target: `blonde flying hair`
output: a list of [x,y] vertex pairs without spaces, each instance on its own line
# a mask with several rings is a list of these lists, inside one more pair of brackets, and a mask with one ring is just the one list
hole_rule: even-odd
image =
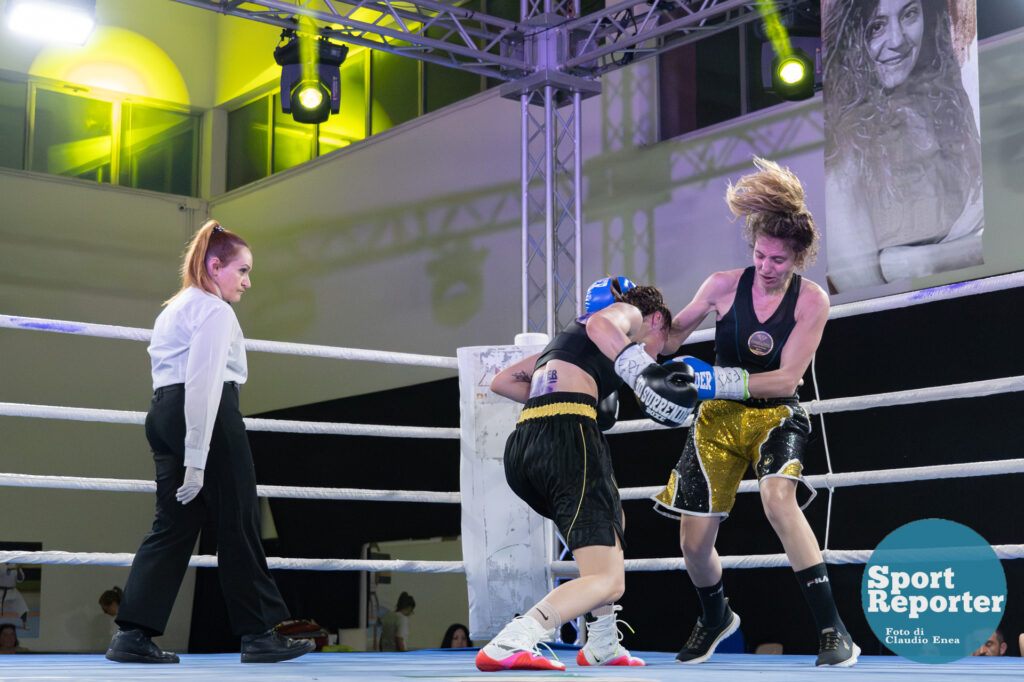
[[190,287],[196,287],[214,295],[219,295],[218,288],[207,270],[208,259],[215,257],[225,264],[229,263],[235,258],[242,247],[249,248],[247,242],[236,234],[222,227],[218,221],[212,219],[205,222],[195,234],[188,244],[180,270],[181,278],[181,288],[162,305],[167,305]]
[[746,218],[746,222],[743,234],[752,249],[757,238],[763,235],[786,241],[793,250],[797,269],[801,269],[814,263],[819,247],[819,234],[804,199],[804,190],[798,178],[787,168],[783,168],[776,163],[756,156],[753,162],[759,171],[745,175],[734,185],[730,182],[726,194],[726,201],[734,216]]

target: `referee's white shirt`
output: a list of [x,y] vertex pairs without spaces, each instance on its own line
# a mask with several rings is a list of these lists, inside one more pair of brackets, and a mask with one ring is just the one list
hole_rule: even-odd
[[175,384],[185,384],[184,408],[186,431],[184,465],[204,469],[224,382],[246,383],[247,366],[243,335],[235,313],[227,302],[196,287],[192,287],[179,294],[157,317],[148,351],[151,356],[153,389]]

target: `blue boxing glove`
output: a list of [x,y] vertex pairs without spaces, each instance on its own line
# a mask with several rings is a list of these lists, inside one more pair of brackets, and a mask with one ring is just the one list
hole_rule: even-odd
[[713,366],[697,358],[690,356],[680,356],[669,361],[666,365],[673,363],[683,363],[690,367],[693,371],[699,399],[704,400],[717,398],[722,399],[744,400],[750,397],[748,387],[749,371],[739,368]]
[[633,390],[644,412],[648,417],[662,425],[673,427],[680,426],[686,421],[698,399],[698,392],[693,383],[693,371],[684,364],[677,363],[675,367],[658,365],[644,351],[642,345],[631,343],[622,350],[615,361],[615,371]]
[[618,396],[618,392],[616,391],[611,393],[598,403],[597,408],[597,423],[600,431],[605,432],[612,428],[617,421],[619,408]]
[[594,313],[610,305],[616,301],[614,292],[624,293],[636,287],[632,281],[625,277],[605,277],[595,282],[588,288],[585,298],[585,313]]

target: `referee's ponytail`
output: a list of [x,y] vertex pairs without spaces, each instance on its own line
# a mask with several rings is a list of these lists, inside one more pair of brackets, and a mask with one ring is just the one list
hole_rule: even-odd
[[183,292],[191,287],[196,287],[215,295],[219,294],[218,290],[207,268],[208,259],[216,257],[223,263],[229,263],[235,258],[240,248],[248,248],[247,242],[236,234],[222,227],[218,221],[212,219],[207,221],[194,235],[187,247],[181,267],[181,288],[163,304],[167,305]]

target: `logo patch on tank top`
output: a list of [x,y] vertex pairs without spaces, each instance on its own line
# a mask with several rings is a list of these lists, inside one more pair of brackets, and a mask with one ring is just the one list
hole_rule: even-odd
[[774,346],[774,341],[771,335],[767,331],[760,330],[755,332],[748,338],[747,345],[748,349],[755,355],[762,356],[766,355],[771,352]]

